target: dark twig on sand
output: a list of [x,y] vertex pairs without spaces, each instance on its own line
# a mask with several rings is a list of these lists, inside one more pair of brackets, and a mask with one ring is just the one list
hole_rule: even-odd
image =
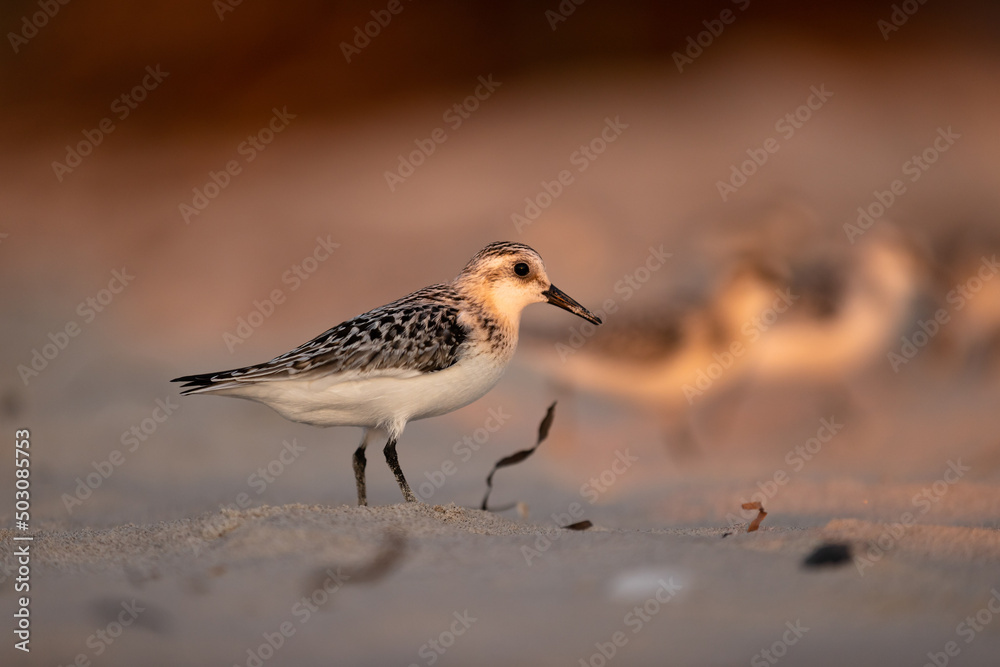
[[545,416],[540,424],[538,434],[538,439],[535,445],[529,449],[522,450],[503,458],[496,463],[486,479],[487,489],[481,505],[481,510],[489,510],[487,503],[492,489],[492,482],[494,474],[498,469],[520,463],[529,457],[547,437],[554,417],[554,409],[557,402],[553,402],[548,408]]

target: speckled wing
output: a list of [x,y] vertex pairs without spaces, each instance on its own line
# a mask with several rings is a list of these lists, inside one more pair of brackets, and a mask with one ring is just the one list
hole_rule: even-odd
[[227,371],[181,377],[171,381],[184,383],[184,394],[212,391],[241,385],[246,383],[298,379],[313,379],[341,373],[353,377],[402,376],[441,370],[456,363],[468,333],[459,322],[459,297],[450,285],[435,285],[415,292],[403,298],[339,324],[300,346],[265,363]]

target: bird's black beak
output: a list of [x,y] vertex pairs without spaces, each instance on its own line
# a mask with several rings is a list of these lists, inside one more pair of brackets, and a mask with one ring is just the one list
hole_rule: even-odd
[[602,320],[552,284],[550,287],[541,293],[546,297],[548,303],[555,305],[581,317],[590,322],[597,325],[601,324]]

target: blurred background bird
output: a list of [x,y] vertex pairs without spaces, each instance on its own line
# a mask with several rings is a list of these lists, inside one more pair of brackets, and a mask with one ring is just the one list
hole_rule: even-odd
[[815,407],[857,420],[874,407],[864,394],[865,372],[887,364],[887,354],[921,317],[933,317],[931,262],[913,239],[887,220],[852,247],[846,243],[817,238],[807,239],[783,217],[780,223],[757,226],[763,232],[753,241],[737,235],[718,244],[727,255],[713,258],[720,268],[713,279],[715,287],[695,296],[680,293],[661,304],[650,303],[629,318],[610,319],[607,327],[571,353],[552,354],[553,346],[560,341],[560,331],[537,332],[532,345],[535,361],[563,392],[589,391],[629,405],[635,405],[661,425],[664,444],[679,462],[697,455],[705,444],[717,446],[747,421],[745,413],[785,391],[811,396]]

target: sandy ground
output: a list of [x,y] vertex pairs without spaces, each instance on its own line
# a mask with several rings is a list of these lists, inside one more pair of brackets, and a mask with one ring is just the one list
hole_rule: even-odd
[[[743,664],[767,659],[766,650],[786,664],[919,664],[954,641],[965,664],[989,664],[996,651],[1000,540],[995,529],[925,524],[898,530],[860,519],[835,519],[822,528],[770,527],[751,534],[735,529],[658,527],[631,531],[600,521],[586,532],[566,531],[455,506],[399,505],[364,508],[293,504],[213,513],[177,521],[73,531],[43,531],[34,546],[34,562],[45,582],[34,599],[39,624],[60,631],[36,635],[32,664],[69,664],[80,655],[96,664],[257,664],[253,656],[272,657],[270,664],[471,664],[602,664],[599,652],[614,653],[622,664]],[[819,543],[850,544],[858,556],[853,564],[806,567],[803,562]]]
[[[998,215],[997,63],[974,55],[929,53],[921,65],[884,59],[867,66],[820,52],[747,49],[733,35],[722,66],[702,60],[699,76],[680,80],[670,62],[614,74],[574,72],[510,81],[399,190],[390,194],[383,175],[465,90],[444,91],[347,126],[301,118],[188,225],[177,207],[234,153],[245,131],[183,142],[131,141],[127,124],[57,189],[49,168],[59,142],[0,160],[2,230],[2,426],[6,434],[28,427],[32,434],[31,654],[20,654],[5,629],[0,663],[49,665],[512,665],[844,665],[990,665],[1000,653],[1000,472],[995,412],[1000,390],[995,366],[950,347],[928,349],[896,374],[884,359],[898,332],[855,371],[817,382],[768,382],[754,375],[712,400],[665,415],[658,404],[560,384],[523,355],[493,393],[453,415],[409,426],[399,449],[403,468],[425,503],[406,506],[380,456],[369,456],[369,508],[356,508],[349,458],[358,434],[290,424],[260,405],[208,397],[179,398],[170,377],[269,359],[349,316],[456,273],[473,252],[494,238],[522,240],[539,249],[556,284],[587,306],[600,305],[661,244],[675,257],[619,310],[619,324],[664,306],[692,284],[706,294],[731,256],[773,224],[828,245],[852,253],[841,227],[946,126],[962,137],[891,209],[891,219],[920,245],[935,248],[950,228],[992,231]],[[822,84],[835,94],[731,200],[721,201],[715,183]],[[607,122],[618,117],[630,126],[537,221],[519,231],[511,220]],[[551,437],[528,462],[496,473],[495,503],[521,502],[522,513],[477,511],[492,462],[532,443],[546,405],[559,399]],[[7,629],[16,603],[12,504],[0,504],[0,559],[7,571],[0,594]],[[535,305],[524,314],[536,351],[569,334],[567,314]],[[73,321],[81,332],[27,385],[15,370]],[[287,298],[251,336],[230,351],[223,337],[277,288]],[[318,237],[340,245],[296,290],[282,276],[313,253]],[[135,280],[93,317],[78,307],[124,269]],[[843,562],[807,568],[804,560],[826,542],[848,552]],[[790,454],[816,436],[826,419],[843,427],[807,457]],[[759,499],[770,514],[750,535],[741,502]],[[677,432],[690,431],[698,447],[681,457],[672,445]],[[13,454],[4,449],[0,477],[13,480]],[[583,532],[558,527],[584,518],[595,524]],[[997,249],[975,246],[972,260]]]

